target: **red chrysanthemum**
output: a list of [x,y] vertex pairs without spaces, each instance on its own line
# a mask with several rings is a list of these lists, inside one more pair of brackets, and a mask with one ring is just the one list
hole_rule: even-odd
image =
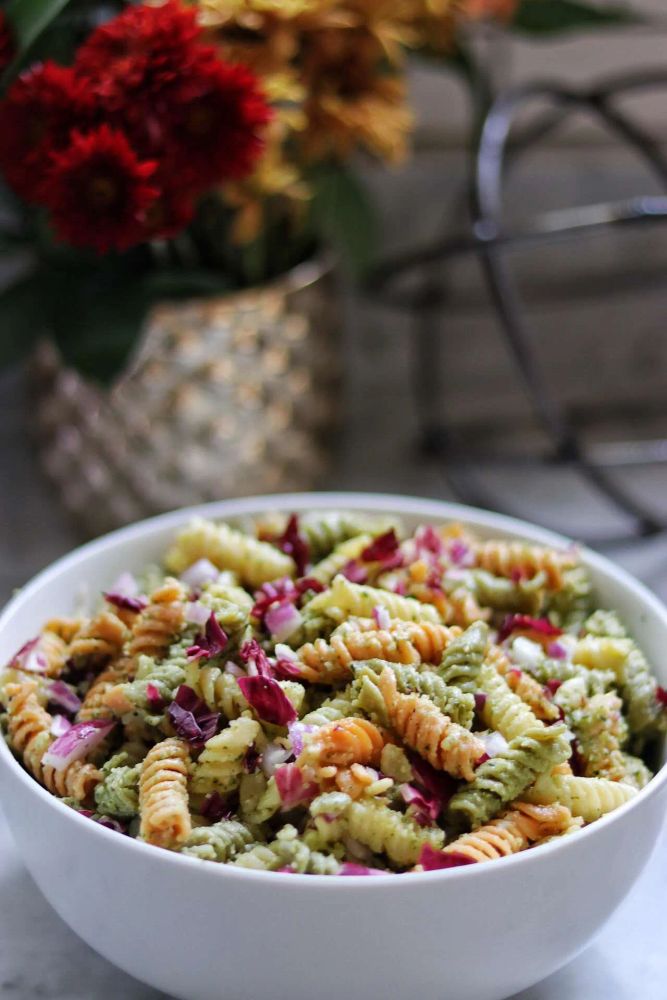
[[264,148],[262,132],[272,115],[255,75],[244,66],[227,64],[216,58],[213,49],[200,46],[200,57],[174,89],[171,98],[172,138],[165,156],[165,162],[200,190],[224,180],[241,177],[250,172]]
[[0,74],[4,71],[13,59],[15,52],[15,46],[13,36],[8,22],[6,16],[3,11],[0,11]]
[[44,194],[45,203],[51,211],[53,224],[59,237],[77,247],[90,247],[101,253],[129,248],[144,238],[146,217],[159,192],[150,182],[156,166],[154,162],[141,162],[122,133],[103,125],[86,135],[74,132],[70,145],[64,150],[53,155],[52,165]]
[[51,159],[51,154],[67,145],[73,128],[81,129],[92,123],[94,114],[93,103],[83,84],[75,78],[70,69],[48,62],[25,73],[11,86],[5,99],[0,105],[0,167],[7,181],[17,194],[29,201],[40,200],[40,194]]
[[111,111],[118,109],[133,112],[139,117],[145,110],[155,114],[155,100],[166,86],[181,76],[196,53],[194,43],[200,34],[195,11],[171,0],[160,7],[133,5],[111,21],[96,29],[78,50],[74,67],[75,71]]

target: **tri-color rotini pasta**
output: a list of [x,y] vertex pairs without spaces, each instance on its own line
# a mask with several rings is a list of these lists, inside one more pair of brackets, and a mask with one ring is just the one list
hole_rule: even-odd
[[337,875],[417,872],[497,860],[574,833],[627,802],[652,778],[667,727],[667,692],[658,685],[646,658],[615,612],[596,608],[592,586],[574,548],[561,551],[523,542],[478,537],[459,524],[424,525],[407,534],[395,519],[341,512],[266,515],[252,524],[217,524],[197,518],[174,538],[161,566],[112,582],[87,616],[52,619],[19,650],[0,675],[0,722],[10,747],[32,777],[73,809],[123,835],[202,861],[282,873]]

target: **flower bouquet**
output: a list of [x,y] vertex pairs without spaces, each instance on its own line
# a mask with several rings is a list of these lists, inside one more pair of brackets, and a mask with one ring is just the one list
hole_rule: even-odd
[[314,485],[322,465],[321,433],[333,424],[339,393],[334,307],[323,266],[306,264],[331,245],[348,266],[361,270],[373,260],[375,227],[371,204],[354,168],[363,154],[393,164],[406,156],[412,125],[406,82],[407,55],[418,52],[474,77],[473,60],[459,27],[487,17],[533,31],[605,19],[605,14],[571,0],[190,0],[9,0],[0,18],[0,363],[17,359],[44,337],[35,410],[45,464],[69,506],[95,530],[150,512],[219,495]]
[[365,191],[355,176],[353,156],[362,152],[393,163],[405,155],[412,122],[405,84],[406,52],[434,52],[452,68],[470,64],[458,27],[469,19],[496,18],[534,32],[605,20],[605,12],[567,0],[212,0],[129,3],[110,0],[10,0],[0,20],[0,170],[4,180],[0,210],[0,253],[19,257],[10,285],[0,294],[0,319],[5,329],[1,361],[23,352],[37,333],[49,332],[67,362],[107,384],[122,370],[152,303],[168,299],[225,293],[270,281],[333,240],[349,263],[361,268],[372,260],[374,224]]

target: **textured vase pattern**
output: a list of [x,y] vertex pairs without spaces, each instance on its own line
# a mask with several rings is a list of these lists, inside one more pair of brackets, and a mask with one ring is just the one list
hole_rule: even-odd
[[34,358],[34,414],[41,463],[66,506],[87,533],[96,534],[150,514],[211,499],[274,491],[307,490],[318,485],[329,464],[340,399],[340,365],[336,301],[330,269],[307,263],[271,285],[230,295],[161,306],[152,311],[130,365],[107,391],[65,366],[51,343],[42,342]]

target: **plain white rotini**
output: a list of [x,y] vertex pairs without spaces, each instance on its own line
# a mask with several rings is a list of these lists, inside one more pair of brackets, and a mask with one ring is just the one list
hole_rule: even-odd
[[637,794],[637,789],[627,784],[602,778],[590,778],[564,774],[541,775],[532,787],[526,790],[522,796],[526,801],[542,804],[558,802],[568,807],[574,816],[579,816],[587,823],[596,820],[627,802]]
[[351,615],[366,618],[372,617],[374,608],[378,607],[386,609],[391,617],[414,622],[424,621],[440,623],[441,619],[435,607],[379,588],[352,583],[341,575],[337,575],[329,589],[317,595],[306,605],[305,612],[310,614],[324,612],[335,620],[342,621]]
[[178,574],[201,558],[206,558],[221,569],[234,571],[244,584],[255,587],[284,576],[295,576],[295,566],[293,560],[272,545],[244,534],[223,523],[218,524],[199,518],[194,520],[177,538],[165,557],[165,562],[169,570]]
[[247,753],[260,735],[261,729],[259,723],[252,719],[242,717],[232,721],[228,727],[207,741],[194,767],[191,787],[194,792],[204,794],[216,791],[224,795],[237,788],[244,769],[244,760]]

